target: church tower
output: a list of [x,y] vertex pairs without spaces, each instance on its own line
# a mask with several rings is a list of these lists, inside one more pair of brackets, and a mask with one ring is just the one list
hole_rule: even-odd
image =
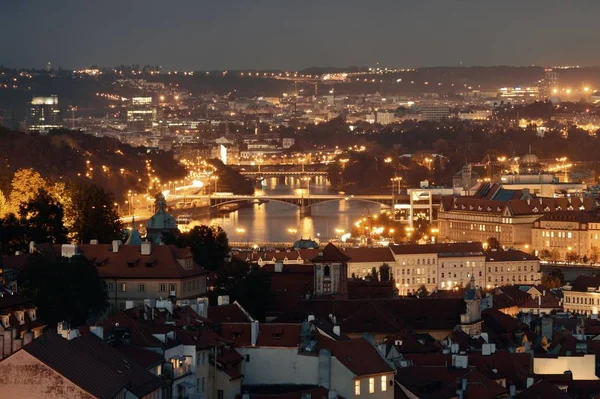
[[347,299],[348,293],[347,289],[348,267],[348,261],[350,258],[330,242],[326,247],[319,251],[317,256],[311,260],[314,266],[314,294],[316,297],[329,295],[333,296],[337,299]]

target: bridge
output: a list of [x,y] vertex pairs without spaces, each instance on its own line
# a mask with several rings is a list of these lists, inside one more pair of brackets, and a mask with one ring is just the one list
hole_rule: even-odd
[[192,201],[199,200],[204,203],[208,203],[211,208],[217,208],[224,205],[243,202],[252,202],[273,201],[299,207],[301,217],[310,216],[312,207],[318,204],[330,202],[338,202],[343,200],[350,201],[361,201],[374,203],[390,207],[392,207],[393,199],[392,195],[348,195],[328,194],[306,195],[301,194],[281,195],[233,195],[199,195],[185,196],[185,199]]
[[284,171],[280,170],[274,171],[262,170],[264,171],[241,171],[240,174],[244,176],[249,176],[257,178],[274,177],[297,177],[299,178],[304,177],[327,176],[329,172],[325,171]]

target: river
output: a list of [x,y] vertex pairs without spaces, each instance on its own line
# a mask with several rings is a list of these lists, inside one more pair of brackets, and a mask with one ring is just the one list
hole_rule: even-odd
[[[336,229],[342,229],[349,232],[354,222],[363,215],[380,213],[383,207],[373,203],[358,201],[340,201],[313,205],[311,215],[300,219],[298,206],[274,202],[270,202],[248,208],[210,218],[201,218],[199,222],[220,225],[227,233],[230,241],[255,243],[276,242],[289,242],[302,238],[318,238],[325,240],[336,237]],[[287,177],[284,183],[277,178],[263,180],[263,190],[265,195],[274,194],[292,194],[300,190],[307,190],[307,183],[294,178]],[[327,194],[333,192],[327,179],[323,176],[316,176],[310,182],[310,194]],[[289,229],[297,230],[290,234]],[[244,228],[243,233],[237,231]]]

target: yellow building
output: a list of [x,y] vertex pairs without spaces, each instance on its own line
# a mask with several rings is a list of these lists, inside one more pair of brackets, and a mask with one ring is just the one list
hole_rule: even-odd
[[571,252],[580,257],[597,258],[600,254],[600,219],[591,212],[580,210],[564,210],[547,214],[535,222],[532,231],[532,247],[538,255],[544,250],[558,252],[559,259],[565,259],[567,253]]

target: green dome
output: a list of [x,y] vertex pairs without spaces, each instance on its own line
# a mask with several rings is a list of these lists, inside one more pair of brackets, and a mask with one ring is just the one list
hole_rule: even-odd
[[294,242],[293,244],[293,248],[296,249],[310,249],[319,248],[319,244],[315,241],[310,239],[305,239],[301,238],[301,239]]
[[177,224],[175,219],[171,215],[167,214],[165,210],[166,206],[166,202],[163,196],[157,201],[158,209],[157,213],[148,220],[146,227],[151,230],[168,230],[177,229]]

